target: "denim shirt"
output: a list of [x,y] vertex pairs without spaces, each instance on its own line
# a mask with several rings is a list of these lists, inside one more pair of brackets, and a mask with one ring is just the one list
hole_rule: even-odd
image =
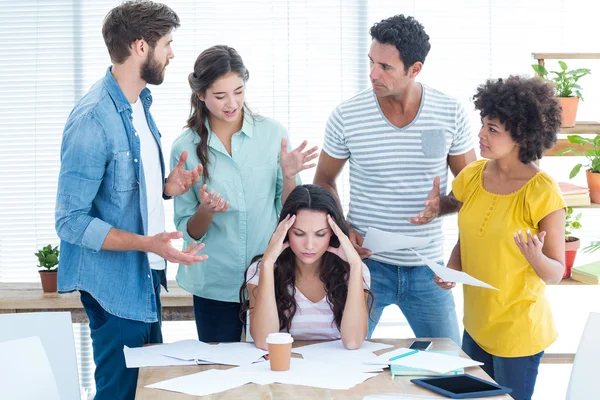
[[[89,292],[107,312],[118,317],[150,323],[157,321],[157,311],[151,271],[146,253],[138,251],[116,251],[100,250],[111,227],[140,235],[147,235],[148,219],[146,192],[142,163],[139,137],[133,126],[131,105],[113,77],[110,66],[104,78],[93,85],[89,92],[78,101],[67,120],[63,135],[61,150],[61,163],[55,211],[55,227],[61,242],[60,247],[61,253],[58,274],[58,292],[63,293],[79,290]],[[152,100],[149,89],[144,88],[139,97],[143,105],[149,127],[159,146],[160,160],[145,160],[149,162],[160,162],[164,179],[164,162],[160,145],[160,134],[149,111]],[[159,271],[162,285],[166,287],[165,271]]]

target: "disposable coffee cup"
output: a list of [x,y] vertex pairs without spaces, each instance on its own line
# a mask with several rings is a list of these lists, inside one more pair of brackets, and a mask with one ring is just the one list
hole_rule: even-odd
[[286,371],[290,369],[291,353],[293,338],[289,333],[270,333],[266,339],[268,346],[270,365],[271,371]]

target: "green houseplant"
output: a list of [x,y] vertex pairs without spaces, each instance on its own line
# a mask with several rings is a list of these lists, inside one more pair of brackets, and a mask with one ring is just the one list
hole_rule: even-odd
[[38,260],[39,273],[40,275],[42,286],[44,292],[57,292],[57,273],[59,261],[59,256],[60,252],[57,245],[54,247],[50,244],[37,251],[39,252],[34,253]]
[[[576,116],[579,100],[583,100],[581,93],[582,88],[578,83],[579,79],[591,73],[591,69],[583,68],[569,70],[565,61],[557,61],[560,67],[560,71],[549,71],[542,65],[536,64],[532,64],[533,70],[541,77],[554,83],[556,88],[556,96],[563,110],[562,119],[562,127],[571,127],[575,126]],[[554,75],[549,77],[549,74]]]
[[578,174],[584,165],[586,168],[586,173],[587,183],[590,190],[590,197],[592,202],[596,203],[600,203],[600,135],[596,135],[595,137],[585,137],[578,135],[568,135],[567,138],[570,144],[581,145],[581,151],[572,147],[564,149],[557,153],[558,156],[567,153],[571,153],[577,156],[583,156],[587,158],[587,163],[577,163],[571,171],[569,177],[572,178]]
[[580,246],[580,239],[576,237],[572,236],[573,231],[582,227],[580,221],[581,217],[581,213],[574,215],[573,208],[568,206],[565,221],[565,270],[563,275],[563,279],[571,277],[571,269],[574,263],[577,252]]

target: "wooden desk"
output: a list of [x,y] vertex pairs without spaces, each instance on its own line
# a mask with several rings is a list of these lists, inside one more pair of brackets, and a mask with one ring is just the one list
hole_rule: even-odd
[[[393,381],[388,368],[374,377],[346,391],[325,389],[303,386],[279,384],[262,385],[250,384],[209,396],[202,396],[203,399],[315,399],[363,399],[366,395],[390,393],[401,394],[418,394],[436,397],[437,395],[410,382],[414,377],[396,377]],[[142,368],[139,373],[136,399],[143,400],[187,400],[193,398],[200,398],[174,392],[145,388],[146,385],[153,384],[164,380],[196,373],[210,369],[227,369],[232,367],[221,365],[203,365],[201,366],[162,367]],[[432,350],[457,350],[458,346],[449,339],[428,339],[433,341]],[[383,339],[371,341],[390,344],[395,348],[408,347],[414,339]],[[488,380],[492,380],[480,367],[467,368],[466,373]],[[294,347],[299,347],[309,344],[316,343],[316,341],[299,341],[294,343]],[[485,398],[492,400],[509,400],[511,396],[506,395]],[[375,353],[380,354],[390,350],[386,349]]]
[[[73,323],[87,323],[88,320],[80,300],[79,292],[64,294],[42,292],[41,283],[0,283],[0,314],[7,313],[39,312],[50,311],[71,311]],[[162,288],[161,297],[164,321],[171,321],[194,320],[192,296],[179,287],[175,281],[168,281],[169,293]]]

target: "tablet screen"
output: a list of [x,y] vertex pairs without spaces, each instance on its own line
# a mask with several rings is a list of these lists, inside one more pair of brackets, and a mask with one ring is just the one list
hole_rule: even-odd
[[463,394],[477,392],[481,392],[500,389],[497,386],[468,377],[468,376],[461,375],[454,377],[430,379],[426,380],[427,384],[431,385],[455,394]]

